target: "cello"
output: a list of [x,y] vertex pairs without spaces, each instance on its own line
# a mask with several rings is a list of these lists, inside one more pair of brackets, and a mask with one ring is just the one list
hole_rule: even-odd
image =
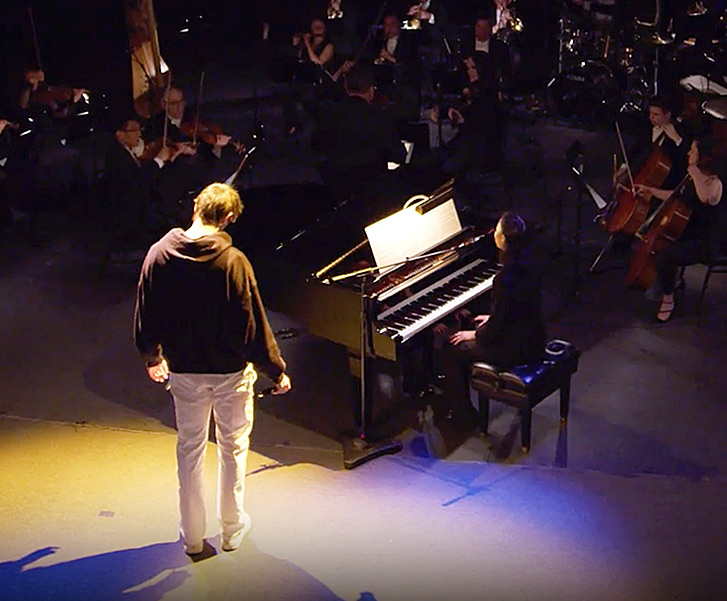
[[652,198],[651,194],[645,191],[636,192],[637,184],[657,188],[661,187],[671,171],[672,162],[660,148],[667,134],[662,132],[659,138],[653,143],[651,152],[637,174],[633,175],[629,164],[619,126],[616,121],[616,129],[624,158],[629,181],[628,187],[621,181],[617,182],[610,201],[598,218],[598,224],[612,234],[619,233],[630,235],[635,235],[646,219]]
[[626,285],[646,291],[653,283],[656,276],[656,256],[672,244],[682,236],[691,216],[692,211],[681,198],[682,193],[691,179],[691,175],[687,174],[667,199],[663,201],[660,205],[635,233],[638,242],[633,252],[628,272],[626,278]]

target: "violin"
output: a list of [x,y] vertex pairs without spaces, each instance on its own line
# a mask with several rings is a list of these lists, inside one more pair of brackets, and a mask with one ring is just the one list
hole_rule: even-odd
[[76,95],[80,93],[80,98],[88,103],[88,91],[82,88],[75,88],[67,86],[59,86],[45,85],[39,87],[32,92],[30,101],[48,106],[64,104],[74,101]]
[[230,139],[221,145],[225,146],[228,142],[233,145],[238,153],[244,152],[245,148],[245,144],[241,141],[235,139],[230,135],[225,133],[219,125],[215,124],[211,124],[197,117],[189,121],[182,121],[179,128],[187,137],[191,138],[193,147],[201,141],[212,146],[218,145],[219,136]]

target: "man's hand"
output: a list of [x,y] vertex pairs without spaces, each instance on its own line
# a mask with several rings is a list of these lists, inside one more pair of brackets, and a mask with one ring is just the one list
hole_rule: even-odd
[[462,331],[458,331],[450,336],[450,344],[457,345],[463,342],[470,341],[474,341],[476,338],[476,330],[466,330]]
[[162,383],[168,379],[169,375],[169,368],[166,359],[162,359],[162,362],[156,365],[152,366],[147,366],[147,373],[150,379],[155,382]]
[[197,151],[196,152],[196,147],[187,142],[182,142],[174,145],[171,153],[170,160],[173,161],[180,155],[195,155]]
[[683,140],[677,131],[674,125],[671,122],[666,124],[663,128],[665,135],[671,139],[679,146]]
[[465,120],[463,116],[460,111],[452,107],[450,107],[448,111],[448,116],[452,123],[457,125],[461,125]]
[[37,89],[39,83],[45,81],[45,76],[43,70],[31,70],[26,73],[26,80],[31,86],[33,90]]
[[281,395],[286,393],[290,391],[292,386],[289,378],[286,374],[282,374],[280,380],[275,387],[272,392],[273,395]]
[[73,88],[73,103],[78,103],[81,99],[87,92],[87,90],[83,88]]
[[245,144],[241,142],[236,141],[232,140],[231,143],[235,149],[236,153],[240,155],[246,152],[247,148]]

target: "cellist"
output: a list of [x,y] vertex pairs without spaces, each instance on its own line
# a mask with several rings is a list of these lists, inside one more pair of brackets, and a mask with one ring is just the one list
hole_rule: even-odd
[[[718,250],[721,242],[727,240],[724,231],[727,226],[726,203],[722,201],[724,193],[724,177],[723,168],[718,168],[714,153],[714,139],[710,136],[702,136],[695,139],[689,148],[687,173],[689,177],[682,199],[692,211],[689,221],[683,234],[678,240],[656,255],[656,280],[647,293],[647,297],[660,302],[656,317],[657,322],[663,323],[669,320],[675,307],[674,293],[677,273],[680,266],[707,261]],[[669,199],[673,193],[673,189],[655,188],[637,185],[662,201]]]
[[[648,112],[649,125],[637,134],[637,138],[629,153],[630,164],[635,174],[639,171],[642,165],[650,155],[656,145],[671,162],[672,167],[663,185],[665,188],[672,189],[680,182],[686,172],[687,163],[686,158],[689,147],[690,135],[685,126],[674,119],[674,113],[671,100],[666,95],[655,95],[650,98]],[[614,176],[616,182],[626,174],[627,165],[623,163]]]

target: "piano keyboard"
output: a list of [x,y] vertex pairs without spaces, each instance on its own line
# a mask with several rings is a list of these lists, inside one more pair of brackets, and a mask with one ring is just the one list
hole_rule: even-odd
[[376,319],[378,332],[399,342],[404,342],[480,295],[492,288],[494,278],[499,270],[497,266],[483,259],[477,259],[435,283],[378,315]]

